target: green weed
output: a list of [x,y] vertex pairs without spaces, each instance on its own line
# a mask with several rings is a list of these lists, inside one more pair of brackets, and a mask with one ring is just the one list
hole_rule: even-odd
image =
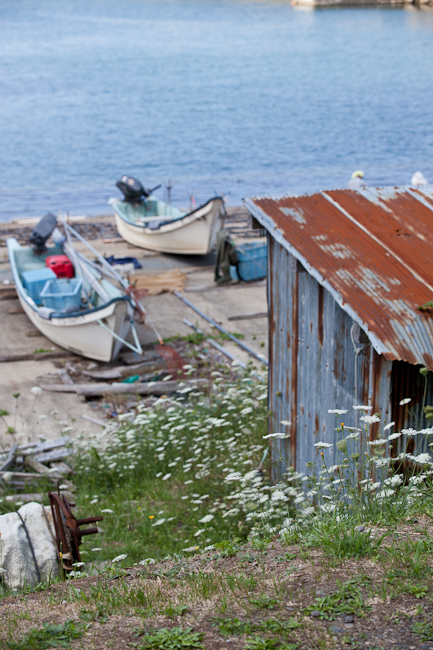
[[415,635],[419,637],[421,641],[433,641],[433,624],[426,620],[422,622],[416,622],[411,628],[411,630]]
[[279,599],[274,597],[275,598],[264,595],[260,595],[255,597],[249,597],[249,602],[253,605],[258,608],[269,609],[273,609],[279,606]]
[[271,639],[267,639],[257,636],[255,636],[248,640],[246,646],[245,645],[246,650],[272,650],[276,649],[285,650],[295,650],[298,648],[298,644],[288,643],[282,642],[278,640]]
[[164,614],[168,617],[174,619],[175,617],[182,616],[188,611],[188,607],[184,605],[178,605],[176,606],[170,605],[164,609]]
[[54,625],[44,623],[42,628],[38,629],[33,629],[18,642],[7,642],[7,647],[11,650],[43,650],[54,647],[67,648],[72,640],[80,638],[88,627],[72,620],[69,620],[62,624]]
[[304,610],[306,613],[318,612],[318,618],[329,620],[333,620],[338,616],[345,614],[354,614],[361,617],[371,608],[364,603],[361,588],[370,582],[370,578],[356,578],[343,583],[337,582],[338,590],[323,597],[316,598],[314,603]]
[[290,619],[282,621],[275,619],[269,619],[258,622],[249,620],[243,621],[237,617],[233,618],[218,618],[214,619],[219,628],[220,633],[225,636],[250,634],[254,632],[266,632],[278,634],[286,634],[295,629],[302,627],[302,624],[294,619]]
[[204,648],[202,641],[204,637],[203,633],[192,632],[192,628],[183,629],[179,627],[165,628],[156,630],[145,629],[145,638],[143,643],[133,644],[140,650],[156,649],[161,650],[182,650],[185,648],[196,649],[200,649]]
[[95,621],[100,623],[104,623],[108,621],[109,617],[107,613],[104,608],[99,606],[95,609],[90,609],[82,608],[80,611],[79,616],[81,620],[91,622]]

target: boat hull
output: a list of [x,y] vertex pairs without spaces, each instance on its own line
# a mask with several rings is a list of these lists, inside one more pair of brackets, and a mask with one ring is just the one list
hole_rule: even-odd
[[121,342],[113,338],[111,334],[98,324],[98,318],[114,332],[125,339],[130,329],[129,303],[125,301],[116,302],[95,313],[76,317],[48,320],[40,317],[37,312],[33,309],[22,295],[18,293],[19,300],[27,316],[38,330],[47,338],[58,346],[81,356],[103,362],[109,362],[115,360],[119,353],[122,346]]
[[132,245],[154,251],[176,254],[195,255],[205,255],[212,251],[215,247],[217,233],[223,225],[225,213],[222,199],[215,198],[200,208],[182,218],[162,226],[157,230],[152,230],[143,225],[135,224],[127,220],[116,207],[119,202],[113,203],[117,228],[120,236]]
[[[40,309],[24,289],[16,259],[16,255],[23,251],[29,250],[20,246],[16,239],[10,237],[7,241],[9,257],[18,297],[23,310],[36,328],[48,339],[60,347],[87,358],[103,362],[113,361],[118,355],[131,328],[133,309],[131,302],[121,292],[114,289],[109,301],[99,307],[69,315],[65,314],[51,314],[51,319],[45,310]],[[120,337],[123,341],[116,338]]]

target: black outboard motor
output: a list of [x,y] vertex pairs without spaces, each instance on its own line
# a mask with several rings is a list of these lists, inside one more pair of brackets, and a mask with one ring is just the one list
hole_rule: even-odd
[[32,232],[29,242],[35,254],[40,255],[46,251],[46,243],[56,227],[57,223],[57,217],[51,213],[47,213],[38,223]]
[[125,175],[116,183],[116,185],[124,195],[124,202],[135,204],[140,203],[147,199],[153,192],[162,185],[159,185],[151,189],[151,190],[144,188],[140,181]]
[[131,203],[141,203],[143,199],[148,197],[149,193],[142,185],[139,181],[131,177],[123,176],[116,184],[116,185],[124,195],[124,201]]

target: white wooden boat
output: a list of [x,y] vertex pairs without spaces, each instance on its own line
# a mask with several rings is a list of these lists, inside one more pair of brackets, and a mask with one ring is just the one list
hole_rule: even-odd
[[[11,268],[19,300],[27,316],[38,330],[56,345],[82,356],[104,362],[110,362],[116,358],[121,348],[125,344],[135,351],[141,352],[132,318],[135,306],[133,299],[107,279],[96,269],[94,264],[81,255],[79,263],[82,273],[82,288],[89,301],[74,311],[57,311],[40,305],[30,295],[23,283],[23,272],[45,269],[45,258],[50,255],[64,255],[64,250],[59,246],[49,248],[42,254],[36,255],[30,247],[22,247],[15,238],[7,238],[7,245]],[[134,336],[135,346],[124,341],[132,328]],[[94,284],[99,292],[93,290]]]
[[223,225],[225,214],[224,201],[219,197],[215,197],[192,212],[184,212],[159,200],[152,196],[148,196],[144,201],[137,203],[112,199],[110,203],[114,210],[117,228],[120,236],[132,245],[154,251],[176,254],[199,255],[206,255],[215,248],[217,234]]

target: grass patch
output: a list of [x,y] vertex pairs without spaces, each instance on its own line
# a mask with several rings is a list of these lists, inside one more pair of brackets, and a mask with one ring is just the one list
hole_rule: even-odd
[[331,621],[341,615],[348,614],[354,614],[362,618],[371,607],[365,604],[362,593],[361,587],[366,586],[370,583],[371,579],[367,577],[362,577],[350,580],[344,583],[337,582],[338,589],[332,593],[322,597],[316,598],[313,604],[306,608],[304,611],[318,618]]
[[165,628],[157,630],[146,629],[142,634],[145,634],[145,641],[132,645],[140,650],[145,650],[154,648],[161,650],[181,650],[185,648],[194,649],[200,649],[204,648],[202,641],[204,637],[204,634],[192,631],[192,628],[183,629],[179,627]]
[[33,629],[18,642],[6,642],[8,650],[43,650],[55,647],[65,648],[69,647],[71,641],[80,638],[88,627],[76,621],[69,620],[62,624],[54,625],[44,623],[42,628],[38,629]]

